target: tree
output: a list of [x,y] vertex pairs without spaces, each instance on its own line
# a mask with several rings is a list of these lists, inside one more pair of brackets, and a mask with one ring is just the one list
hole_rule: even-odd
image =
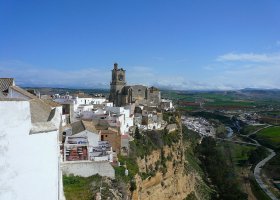
[[140,134],[138,126],[137,125],[135,131],[134,135],[135,139],[139,139],[137,140],[141,139],[141,134]]

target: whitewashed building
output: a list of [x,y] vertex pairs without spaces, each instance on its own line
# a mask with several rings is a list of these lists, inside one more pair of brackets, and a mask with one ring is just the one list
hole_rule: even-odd
[[[77,95],[72,96],[67,93],[66,95],[60,95],[58,94],[54,95],[54,101],[64,105],[67,104],[69,104],[72,109],[73,107],[73,120],[71,121],[76,121],[76,119],[80,119],[83,114],[83,112],[91,111],[94,107],[94,105],[102,105],[106,103],[106,98],[101,96],[95,97],[87,95],[83,93],[75,94]],[[70,115],[71,116],[72,116],[71,112]]]
[[134,114],[131,109],[130,107],[105,107],[105,110],[108,112],[118,115],[124,115],[124,119],[122,120],[120,120],[120,128],[123,134],[127,133],[129,132],[129,128],[133,126],[134,120]]
[[[1,149],[0,166],[0,199],[7,200],[23,200],[40,199],[44,200],[55,199],[60,199],[63,197],[62,180],[62,175],[60,171],[59,133],[59,128],[61,117],[61,113],[56,109],[52,109],[34,96],[25,95],[12,88],[10,95],[18,99],[4,98],[0,99],[0,145]],[[29,98],[31,100],[24,100]]]
[[160,105],[161,109],[166,110],[167,111],[175,109],[174,108],[174,106],[172,100],[166,99],[161,99],[161,101]]

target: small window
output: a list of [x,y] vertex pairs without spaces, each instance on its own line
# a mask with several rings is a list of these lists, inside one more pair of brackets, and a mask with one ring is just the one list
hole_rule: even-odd
[[104,136],[107,137],[107,135]]

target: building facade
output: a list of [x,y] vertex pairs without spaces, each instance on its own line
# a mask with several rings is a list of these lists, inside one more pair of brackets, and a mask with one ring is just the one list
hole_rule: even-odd
[[[63,198],[62,179],[62,174],[60,170],[59,135],[58,125],[60,113],[55,113],[51,120],[47,121],[42,121],[43,118],[41,113],[42,109],[41,104],[31,101],[16,99],[6,99],[0,99],[0,112],[2,115],[0,118],[0,139],[0,146],[2,150],[1,154],[0,171],[0,199],[11,200],[25,200],[38,199],[47,200],[51,199],[56,200]],[[40,116],[36,117],[39,111]]]
[[126,77],[125,73],[126,71],[122,68],[119,69],[117,63],[114,64],[114,68],[112,71],[112,79],[110,85],[111,86],[109,100],[114,103],[115,106],[124,106],[131,103],[135,103],[137,105],[141,105],[139,104],[150,106],[157,106],[160,104],[161,100],[161,94],[160,92],[157,88],[153,87],[149,87],[151,88],[141,85],[126,86]]

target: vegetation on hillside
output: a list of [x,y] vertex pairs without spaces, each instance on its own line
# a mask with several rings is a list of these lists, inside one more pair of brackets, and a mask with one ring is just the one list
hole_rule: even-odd
[[112,199],[117,196],[121,198],[125,193],[126,195],[126,186],[119,183],[115,180],[111,180],[111,179],[105,177],[101,177],[99,174],[93,176],[87,177],[82,177],[70,175],[71,176],[63,176],[63,181],[64,193],[67,200],[75,200],[79,199],[84,200],[90,200],[95,199],[97,193],[101,191],[101,195],[102,199],[106,199],[108,198]]
[[231,165],[228,163],[224,153],[218,148],[215,140],[211,137],[207,137],[202,140],[201,144],[197,146],[196,151],[197,156],[201,162],[201,167],[211,181],[210,180],[209,184],[213,184],[215,189],[217,193],[213,193],[212,199],[219,199],[238,200],[247,199],[247,194],[242,191],[238,182],[236,178],[235,173]]

